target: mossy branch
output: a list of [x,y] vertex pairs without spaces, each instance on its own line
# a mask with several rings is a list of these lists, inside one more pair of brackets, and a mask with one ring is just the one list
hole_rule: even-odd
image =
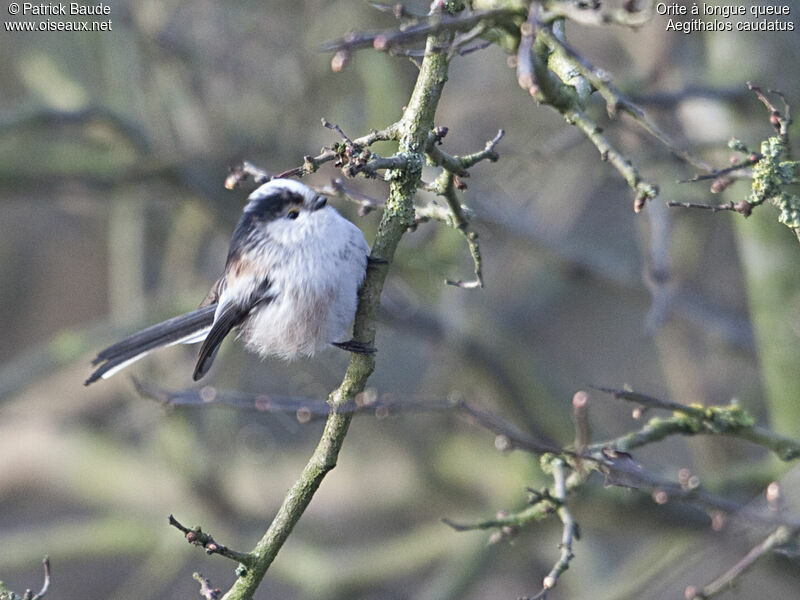
[[612,395],[616,398],[633,402],[646,408],[668,410],[674,413],[669,417],[653,417],[643,428],[611,440],[591,445],[586,449],[590,453],[609,449],[624,452],[658,441],[675,434],[689,435],[716,434],[739,438],[749,441],[772,451],[783,461],[791,461],[800,458],[800,440],[784,436],[768,429],[757,425],[749,414],[740,406],[733,404],[725,406],[714,406],[686,405],[662,400],[632,391],[597,388]]
[[[435,113],[447,75],[447,57],[436,49],[452,34],[447,32],[428,37],[426,53],[410,100],[397,129],[399,136],[399,154],[406,157],[405,168],[389,170],[386,177],[391,181],[389,195],[372,249],[372,257],[380,260],[371,262],[365,281],[359,293],[359,302],[354,325],[354,339],[372,345],[375,339],[376,319],[383,285],[396,249],[403,234],[414,222],[413,199],[420,182],[428,133],[433,129]],[[249,568],[240,571],[237,580],[225,595],[224,600],[244,600],[252,597],[272,562],[311,500],[328,471],[334,468],[352,418],[352,412],[339,413],[339,409],[362,391],[375,366],[374,355],[353,354],[341,384],[329,395],[330,414],[317,447],[298,479],[288,492],[282,505],[265,534],[250,553],[251,558]]]
[[[770,112],[769,121],[776,134],[761,142],[759,152],[751,152],[740,140],[733,138],[728,145],[731,150],[744,154],[746,158],[725,169],[705,168],[707,173],[694,176],[686,181],[691,182],[713,179],[710,192],[717,193],[723,191],[737,179],[748,178],[752,180],[749,195],[743,200],[714,205],[698,203],[670,202],[668,206],[719,211],[734,211],[748,218],[754,208],[765,203],[774,205],[780,212],[778,220],[792,230],[800,242],[800,196],[789,191],[787,187],[800,183],[800,161],[789,160],[791,153],[789,130],[792,122],[790,106],[781,92],[774,90],[764,91],[748,82],[747,86]],[[777,95],[783,101],[783,107],[780,111],[766,94]]]
[[[526,23],[521,28],[522,36],[517,56],[518,68],[518,81],[523,88],[527,86],[530,94],[537,102],[550,106],[562,114],[567,122],[578,127],[597,148],[603,160],[613,165],[635,193],[634,209],[637,213],[643,209],[647,201],[658,196],[658,187],[643,180],[631,161],[615,148],[603,134],[602,129],[584,110],[586,102],[593,91],[598,91],[606,101],[609,115],[614,116],[618,109],[623,109],[639,121],[657,138],[666,143],[666,137],[645,118],[641,110],[623,97],[610,83],[607,76],[596,69],[566,44],[563,19],[558,19],[550,23],[544,23],[541,19],[538,3],[532,3]],[[677,152],[675,145],[668,144],[669,148]]]
[[[550,451],[541,449],[538,445],[513,444],[518,432],[497,418],[478,418],[482,425],[507,437],[510,447],[517,447],[540,455],[540,465],[543,472],[554,477],[554,486],[539,491],[531,490],[528,506],[512,513],[501,512],[494,518],[473,523],[456,523],[447,519],[442,521],[457,531],[494,529],[490,542],[512,537],[524,526],[557,514],[563,525],[559,558],[543,580],[543,588],[538,594],[523,600],[544,600],[573,559],[573,541],[579,538],[578,526],[567,506],[567,496],[585,483],[589,469],[603,473],[607,484],[651,492],[656,503],[663,504],[671,500],[687,502],[699,509],[718,513],[759,524],[777,526],[774,532],[725,574],[704,588],[688,587],[686,597],[698,600],[711,597],[732,584],[747,568],[771,551],[787,545],[800,532],[800,521],[791,515],[762,512],[701,491],[688,475],[676,483],[654,476],[637,464],[627,451],[675,434],[693,435],[702,433],[733,436],[747,439],[774,451],[785,461],[800,458],[800,442],[758,427],[744,410],[734,405],[705,407],[698,405],[683,405],[632,391],[598,388],[603,391],[638,405],[637,411],[655,409],[674,411],[670,418],[654,418],[641,430],[602,443],[588,444],[588,395],[584,392],[577,392],[573,399],[576,435],[575,448]],[[774,483],[767,487],[767,497],[779,497],[778,484]]]

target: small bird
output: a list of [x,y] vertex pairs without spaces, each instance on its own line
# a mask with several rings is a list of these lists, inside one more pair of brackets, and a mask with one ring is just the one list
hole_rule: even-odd
[[258,187],[250,196],[233,234],[224,271],[198,309],[144,329],[101,351],[93,361],[96,368],[84,385],[107,378],[158,348],[181,343],[202,343],[193,375],[195,381],[207,373],[224,338],[235,328],[247,348],[263,357],[276,356],[289,360],[302,356],[313,356],[315,352],[331,344],[352,352],[372,353],[375,349],[355,341],[342,341],[355,314],[358,290],[365,277],[369,247],[360,229],[326,204],[327,200],[297,180],[274,179]]

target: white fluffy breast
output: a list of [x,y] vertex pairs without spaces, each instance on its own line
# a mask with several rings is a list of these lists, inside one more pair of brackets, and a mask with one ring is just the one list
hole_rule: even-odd
[[356,310],[358,288],[364,279],[369,248],[360,230],[330,206],[314,211],[302,211],[296,219],[280,219],[263,224],[264,243],[257,244],[243,256],[242,263],[251,266],[242,270],[239,275],[227,272],[225,289],[221,293],[217,316],[225,304],[246,296],[260,286],[266,276],[270,282],[268,293],[273,299],[255,307],[240,328],[240,334],[249,348],[263,356],[272,355],[290,359],[300,356],[308,356],[336,341],[343,341]]

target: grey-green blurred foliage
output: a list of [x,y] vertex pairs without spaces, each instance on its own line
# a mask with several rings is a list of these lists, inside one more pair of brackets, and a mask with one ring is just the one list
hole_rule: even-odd
[[[111,1],[112,32],[0,33],[0,529],[0,578],[17,591],[40,586],[40,557],[52,557],[54,598],[189,598],[198,596],[194,570],[226,589],[234,576],[231,562],[191,549],[166,520],[171,512],[186,524],[200,523],[222,543],[245,551],[257,540],[313,448],[320,428],[288,416],[240,413],[220,408],[167,411],[137,395],[125,374],[84,389],[91,354],[121,334],[196,306],[220,272],[230,233],[247,192],[223,190],[227,167],[246,159],[275,173],[290,168],[337,137],[319,124],[323,116],[354,137],[397,120],[417,71],[408,59],[367,51],[356,54],[343,73],[333,73],[319,45],[348,31],[394,26],[394,19],[358,1],[259,2]],[[486,289],[471,292],[444,286],[443,279],[469,278],[472,266],[461,235],[441,225],[424,224],[404,238],[384,295],[389,318],[378,330],[378,369],[369,384],[379,393],[434,399],[456,394],[503,415],[519,427],[567,444],[572,439],[570,398],[586,384],[623,386],[685,402],[723,403],[734,397],[762,422],[796,438],[800,433],[797,396],[800,307],[800,246],[768,206],[748,222],[737,215],[667,210],[661,200],[715,202],[704,185],[674,183],[693,174],[627,118],[608,123],[600,100],[589,106],[610,137],[662,191],[661,198],[634,216],[630,190],[578,131],[522,93],[501,49],[494,47],[454,60],[437,119],[450,129],[443,148],[455,154],[476,151],[502,126],[501,161],[475,166],[465,195],[481,237]],[[444,599],[512,598],[535,592],[558,554],[557,523],[537,523],[510,542],[488,546],[486,533],[456,533],[439,522],[445,516],[464,521],[524,505],[526,487],[546,484],[534,456],[496,451],[492,434],[441,411],[355,419],[336,470],[326,480],[258,592],[260,598],[387,598]],[[727,138],[736,135],[752,147],[771,133],[766,111],[745,88],[745,81],[781,89],[800,112],[800,39],[796,33],[673,33],[659,16],[642,29],[567,27],[570,42],[645,108],[676,139],[725,167]],[[605,488],[597,481],[574,500],[573,513],[583,529],[575,559],[554,593],[555,598],[675,598],[688,583],[702,584],[733,564],[757,538],[713,533],[705,514],[680,505],[655,506],[647,495]],[[785,470],[742,442],[716,439],[672,440],[639,451],[635,458],[658,475],[674,479],[679,468],[690,468],[707,488],[745,503]],[[335,350],[307,362],[260,361],[228,342],[208,380],[218,388],[322,398],[340,378],[347,356]],[[795,563],[778,557],[756,568],[741,584],[742,597],[793,598],[800,584]],[[138,377],[174,389],[190,386],[192,348],[170,348],[131,368]],[[594,439],[612,437],[637,426],[628,407],[593,393],[590,410]],[[342,201],[336,205],[371,237],[378,221]],[[652,268],[670,276],[652,300]],[[360,188],[380,198],[384,183],[362,180]],[[325,185],[336,172],[329,165],[310,180]],[[748,193],[742,182],[724,193],[736,201]]]

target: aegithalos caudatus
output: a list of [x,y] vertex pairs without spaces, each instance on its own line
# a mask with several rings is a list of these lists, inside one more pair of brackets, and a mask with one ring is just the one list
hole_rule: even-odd
[[330,343],[354,352],[371,352],[375,350],[353,341],[344,342],[346,330],[355,315],[358,290],[365,276],[369,247],[359,228],[343,217],[307,186],[295,180],[276,179],[264,184],[252,193],[233,234],[224,272],[197,310],[173,318],[145,329],[100,352],[92,363],[98,366],[84,384],[108,377],[160,347],[182,343],[202,343],[193,376],[196,381],[207,373],[223,340],[231,330],[236,329],[248,348],[262,356],[276,356],[288,359],[311,355]]

